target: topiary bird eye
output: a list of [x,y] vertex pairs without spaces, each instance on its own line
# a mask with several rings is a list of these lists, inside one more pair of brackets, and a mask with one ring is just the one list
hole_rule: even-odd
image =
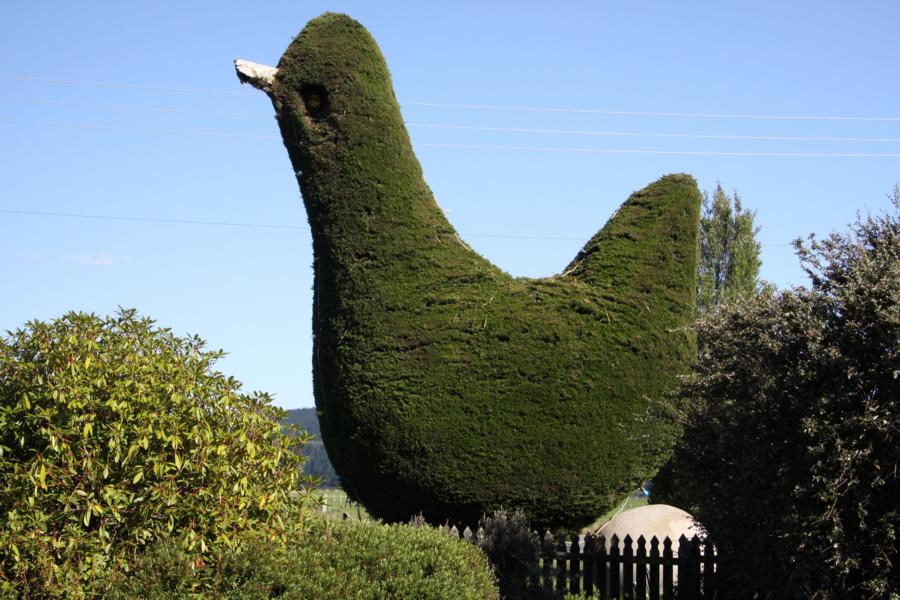
[[328,94],[323,86],[316,84],[302,84],[300,92],[307,114],[316,121],[327,116],[329,109]]

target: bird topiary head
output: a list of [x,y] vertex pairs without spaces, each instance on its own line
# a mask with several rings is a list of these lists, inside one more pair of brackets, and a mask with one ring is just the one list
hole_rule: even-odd
[[[386,63],[375,41],[365,28],[346,14],[326,13],[309,22],[286,50],[275,68],[236,60],[238,75],[242,81],[265,91],[273,102],[282,137],[297,176],[313,231],[314,243],[323,252],[327,252],[328,241],[321,235],[322,227],[341,219],[340,214],[370,215],[393,208],[395,215],[408,211],[413,199],[397,190],[413,191],[415,195],[431,196],[412,148],[395,95]],[[403,199],[402,206],[391,206]]]
[[[391,127],[402,123],[392,88],[386,63],[376,43],[367,30],[347,15],[327,13],[308,23],[283,54],[278,64],[273,89],[274,95],[283,102],[293,118],[306,126],[300,134],[310,136],[323,126],[339,127],[345,119],[378,122],[379,127]],[[315,142],[315,137],[304,137],[300,141]]]

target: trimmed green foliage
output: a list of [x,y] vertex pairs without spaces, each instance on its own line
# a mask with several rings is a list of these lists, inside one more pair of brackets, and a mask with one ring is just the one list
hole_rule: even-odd
[[431,521],[476,522],[479,516],[501,506],[523,509],[536,525],[586,525],[651,474],[667,456],[676,432],[665,395],[695,357],[695,341],[682,326],[693,312],[700,195],[692,177],[671,174],[632,196],[560,276],[543,279],[512,278],[466,246],[445,218],[425,182],[410,143],[381,53],[365,28],[346,16],[328,13],[310,22],[281,57],[275,82],[253,81],[272,97],[284,141],[298,177],[313,236],[315,274],[314,297],[314,388],[324,443],[345,488],[377,517],[402,521],[421,512]]
[[896,600],[900,578],[900,395],[900,193],[896,191],[893,213],[858,221],[847,235],[832,235],[807,247],[797,241],[798,253],[813,286],[724,305],[700,322],[699,335],[704,349],[694,375],[681,392],[693,405],[671,463],[656,477],[653,498],[687,507],[704,525],[717,546],[722,576],[728,579],[728,598],[790,599],[803,598],[822,600],[850,598]]
[[263,540],[257,540],[237,550],[223,550],[198,565],[195,555],[171,544],[155,548],[135,564],[131,574],[118,573],[107,580],[105,596],[114,599],[148,598],[181,598],[198,589],[206,589],[204,598],[245,599],[286,598],[328,600],[496,600],[499,596],[485,557],[479,550],[467,542],[451,538],[438,530],[400,525],[389,526],[367,522],[337,522],[315,520],[302,538],[281,550],[273,549]]
[[180,338],[127,310],[109,318],[72,312],[50,323],[34,321],[0,341],[0,588],[15,589],[27,597],[93,595],[96,575],[109,568],[121,568],[148,544],[161,537],[174,537],[199,556],[214,546],[235,546],[246,531],[258,532],[273,540],[289,538],[302,527],[308,491],[300,487],[301,447],[306,439],[282,434],[282,411],[269,405],[267,394],[240,394],[238,382],[211,369],[222,352],[207,352],[200,338]]

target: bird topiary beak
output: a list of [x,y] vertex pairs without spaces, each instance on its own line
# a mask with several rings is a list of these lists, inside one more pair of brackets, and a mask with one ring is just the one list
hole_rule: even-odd
[[258,89],[270,94],[278,69],[273,67],[240,59],[234,61],[236,72],[241,84],[249,84]]

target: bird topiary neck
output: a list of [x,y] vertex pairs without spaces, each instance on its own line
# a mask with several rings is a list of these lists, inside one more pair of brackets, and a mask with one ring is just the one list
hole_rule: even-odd
[[424,180],[401,115],[384,58],[368,31],[345,15],[326,14],[310,22],[284,53],[270,82],[264,88],[272,99],[281,132],[299,183],[312,232],[316,257],[327,257],[335,268],[348,269],[360,261],[373,261],[372,248],[386,255],[414,252],[418,245],[442,235],[454,235]]

